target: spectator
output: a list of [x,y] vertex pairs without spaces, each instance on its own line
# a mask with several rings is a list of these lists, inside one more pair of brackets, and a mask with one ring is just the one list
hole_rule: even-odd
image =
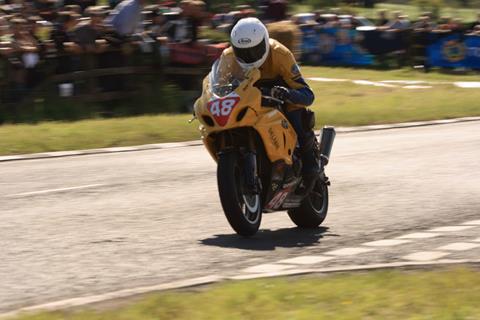
[[137,32],[140,29],[142,17],[142,9],[144,0],[124,0],[119,3],[106,19],[105,23],[113,28],[117,35],[121,37],[126,37],[131,36]]
[[408,19],[408,16],[402,15],[401,16],[401,12],[397,11],[393,13],[393,20],[386,25],[388,29],[395,30],[405,30],[409,28],[410,27],[410,23]]
[[420,19],[417,22],[413,24],[413,29],[416,31],[430,31],[436,28],[436,25],[433,23],[428,15],[424,15],[418,18]]
[[12,40],[12,36],[13,36],[10,28],[10,24],[9,23],[5,17],[0,15],[0,42],[11,42]]
[[453,19],[452,20],[450,26],[451,31],[458,33],[464,33],[466,30],[465,26],[460,18],[455,18]]
[[475,26],[473,30],[472,30],[466,35],[469,35],[480,36],[480,24],[479,24]]
[[86,21],[81,22],[73,29],[75,43],[79,45],[85,53],[98,53],[104,51],[106,47],[106,42],[103,38],[105,31],[103,21],[105,17],[105,13],[100,10],[92,10],[90,13],[90,19]]
[[269,20],[274,22],[277,21],[281,21],[286,19],[287,15],[287,8],[288,4],[287,0],[271,0],[268,2],[268,6],[266,12],[266,20]]
[[325,18],[326,22],[324,26],[327,28],[335,28],[340,26],[339,19],[338,15],[336,14],[331,13],[329,14],[324,14],[323,17]]
[[36,81],[36,72],[37,66],[40,60],[39,51],[39,45],[36,39],[31,34],[28,29],[28,22],[25,20],[20,18],[16,18],[11,21],[13,26],[13,36],[12,40],[13,55],[10,60],[14,68],[14,75],[13,79],[17,93],[20,94],[26,89],[33,87]]
[[162,9],[156,9],[153,13],[152,24],[149,31],[151,36],[155,39],[158,37],[163,37],[167,35],[167,27],[168,25],[167,20],[163,14],[163,13]]
[[189,0],[181,0],[180,5],[181,12],[179,18],[173,21],[171,21],[167,27],[167,33],[170,40],[174,42],[188,43],[192,43],[196,42],[198,33],[198,21],[195,16],[195,11],[194,4]]
[[325,12],[324,10],[315,10],[313,19],[317,24],[322,25],[326,22],[324,18],[321,16],[326,13]]
[[382,10],[378,11],[378,19],[376,25],[379,26],[384,26],[388,24],[389,22],[388,18],[387,17],[387,11],[385,10]]
[[469,29],[473,31],[475,31],[476,27],[479,26],[480,26],[480,12],[479,14],[478,12],[476,21],[471,24]]
[[74,71],[76,69],[77,59],[73,55],[81,52],[81,48],[75,43],[74,38],[75,36],[73,32],[78,22],[79,15],[71,12],[61,12],[53,29],[51,35],[51,39],[53,42],[57,53],[58,59],[57,73],[66,73]]

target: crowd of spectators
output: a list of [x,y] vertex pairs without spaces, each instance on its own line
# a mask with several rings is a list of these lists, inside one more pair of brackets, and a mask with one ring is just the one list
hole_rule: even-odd
[[[261,0],[255,9],[247,5],[234,6],[229,3],[224,3],[214,8],[208,8],[203,0],[184,0],[177,2],[170,0],[160,0],[155,4],[147,3],[143,0],[108,0],[108,5],[98,5],[97,0],[0,0],[0,88],[9,88],[0,93],[0,100],[5,99],[13,101],[45,79],[45,74],[64,74],[88,68],[107,68],[124,66],[128,53],[139,52],[155,53],[163,63],[168,60],[170,44],[177,43],[198,46],[198,31],[200,26],[211,28],[226,34],[239,19],[250,16],[257,16],[267,23],[289,19],[297,25],[309,24],[318,27],[338,27],[352,29],[363,27],[389,31],[413,30],[443,32],[452,31],[480,35],[480,17],[471,25],[464,24],[460,19],[448,17],[433,18],[431,13],[425,12],[413,23],[408,16],[398,12],[380,11],[376,20],[370,21],[366,18],[342,13],[338,8],[327,11],[319,10],[311,13],[288,16],[286,0]],[[106,77],[107,80],[102,89],[122,89],[119,84],[114,85],[115,79]]]
[[385,31],[413,30],[414,31],[432,31],[437,32],[448,31],[459,32],[467,34],[479,34],[480,26],[480,12],[475,22],[466,25],[460,18],[455,18],[444,16],[435,19],[431,12],[425,12],[420,15],[416,21],[412,22],[408,16],[399,11],[389,12],[386,10],[379,10],[376,20],[370,21],[364,17],[342,13],[340,9],[334,9],[328,11],[322,10],[318,10],[313,13],[298,14],[291,17],[292,21],[300,25],[312,25],[317,27],[336,28],[350,28],[354,29],[360,27],[375,27],[376,30]]
[[107,5],[97,5],[97,0],[48,0],[8,1],[4,3],[0,0],[0,91],[0,99],[14,101],[43,80],[46,74],[63,74],[85,69],[86,65],[99,68],[123,66],[128,53],[138,52],[152,52],[156,50],[159,56],[167,58],[166,43],[171,42],[192,43],[196,41],[198,27],[206,16],[205,3],[199,0],[183,0],[179,3],[163,1],[156,5],[150,5],[141,0],[110,0]]

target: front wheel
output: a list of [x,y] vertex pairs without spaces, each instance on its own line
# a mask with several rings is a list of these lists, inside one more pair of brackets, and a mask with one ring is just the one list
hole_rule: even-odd
[[243,174],[243,169],[239,160],[238,154],[233,152],[221,154],[218,161],[217,176],[217,180],[220,199],[224,213],[230,225],[239,235],[246,236],[253,236],[258,230],[261,222],[262,212],[261,199],[259,194],[251,195],[245,192]]
[[318,179],[313,189],[307,197],[302,202],[301,207],[289,210],[288,214],[290,218],[298,227],[307,228],[314,228],[319,226],[325,219],[327,215],[329,198],[327,184],[322,179]]

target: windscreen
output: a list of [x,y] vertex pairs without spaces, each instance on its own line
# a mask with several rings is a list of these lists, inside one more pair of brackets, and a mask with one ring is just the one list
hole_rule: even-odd
[[212,69],[209,75],[209,88],[213,94],[219,97],[223,97],[229,94],[235,90],[245,78],[245,72],[236,61],[234,57],[230,57],[222,55],[217,61],[213,64]]

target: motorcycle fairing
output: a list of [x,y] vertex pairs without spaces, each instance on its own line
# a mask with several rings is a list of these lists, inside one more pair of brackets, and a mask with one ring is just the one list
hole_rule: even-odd
[[292,156],[296,145],[297,139],[295,131],[286,118],[281,112],[276,109],[261,106],[261,91],[253,85],[260,78],[260,72],[257,68],[248,72],[245,78],[232,93],[223,97],[228,99],[233,98],[237,99],[235,106],[228,110],[228,117],[219,115],[215,107],[216,116],[209,107],[209,102],[215,99],[222,99],[213,93],[208,75],[204,80],[202,96],[196,102],[194,106],[195,114],[201,123],[202,139],[209,152],[215,161],[217,161],[217,153],[221,150],[217,150],[215,142],[215,133],[222,131],[243,127],[252,127],[257,131],[263,142],[267,156],[272,163],[279,160],[283,160],[287,164],[292,165]]

